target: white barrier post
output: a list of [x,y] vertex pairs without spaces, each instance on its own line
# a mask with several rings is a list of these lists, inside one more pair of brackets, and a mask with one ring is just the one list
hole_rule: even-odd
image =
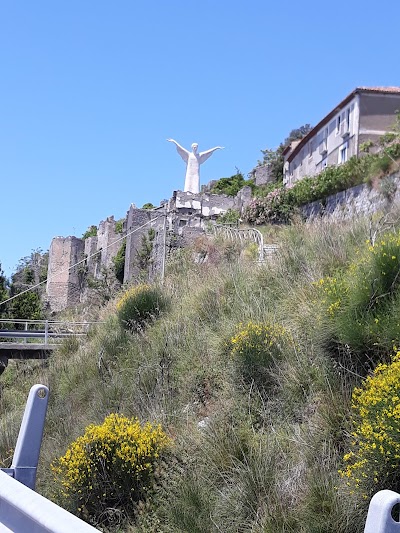
[[400,503],[400,494],[390,490],[383,490],[376,493],[372,498],[370,502],[364,533],[400,533],[400,522],[394,520],[392,516],[392,510],[395,505]]
[[33,386],[30,390],[25,409],[13,457],[11,468],[2,470],[33,490],[35,489],[36,475],[37,468],[45,420],[48,402],[49,392],[47,387],[43,385],[38,384]]

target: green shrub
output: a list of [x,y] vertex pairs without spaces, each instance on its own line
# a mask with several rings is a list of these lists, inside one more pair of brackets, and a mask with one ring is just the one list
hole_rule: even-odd
[[222,178],[217,181],[211,189],[211,193],[216,194],[224,194],[230,196],[235,196],[243,187],[248,186],[253,188],[254,184],[254,179],[245,180],[243,175],[241,172],[237,172],[236,174],[228,178]]
[[96,236],[97,236],[97,226],[93,225],[91,225],[82,236],[82,239],[85,239],[89,237]]
[[159,287],[152,285],[142,284],[132,287],[126,291],[117,303],[117,315],[122,326],[133,331],[137,331],[142,330],[146,323],[157,317],[160,313],[168,307],[168,300]]
[[218,217],[218,223],[223,224],[237,224],[240,218],[240,212],[236,209],[232,209],[230,208],[223,214]]
[[390,168],[392,163],[392,159],[387,155],[383,154],[378,157],[375,158],[371,165],[371,167],[369,173],[372,176],[377,175],[380,173],[386,174]]
[[228,347],[230,354],[235,360],[241,373],[246,381],[255,381],[258,385],[268,384],[269,372],[270,368],[281,358],[286,347],[293,345],[291,337],[285,328],[277,324],[263,323],[253,322],[251,321],[246,324],[239,324],[235,333],[228,342]]
[[390,364],[378,364],[372,375],[367,377],[360,388],[355,388],[352,395],[353,421],[354,428],[350,450],[343,458],[347,466],[339,472],[347,481],[348,486],[353,490],[360,490],[367,498],[380,489],[400,490],[400,480],[398,474],[400,466],[400,442],[399,438],[400,428],[400,352],[397,352]]
[[117,509],[128,511],[133,508],[135,503],[145,500],[151,488],[155,468],[160,455],[170,446],[170,440],[160,427],[146,423],[143,427],[137,419],[129,419],[119,414],[109,414],[101,425],[91,425],[86,428],[84,435],[79,437],[70,445],[65,454],[52,463],[52,470],[62,489],[62,494],[70,508],[79,515],[96,523],[103,522],[107,525],[107,512]]
[[335,340],[343,346],[347,346],[351,353],[356,354],[363,359],[371,357],[375,360],[390,351],[393,344],[400,342],[400,325],[397,320],[392,320],[392,316],[397,313],[400,303],[399,285],[400,281],[400,232],[384,234],[373,246],[368,243],[362,248],[357,251],[356,258],[343,272],[338,272],[336,276],[321,279],[318,283],[322,288],[324,293],[323,301],[328,315],[333,324]]

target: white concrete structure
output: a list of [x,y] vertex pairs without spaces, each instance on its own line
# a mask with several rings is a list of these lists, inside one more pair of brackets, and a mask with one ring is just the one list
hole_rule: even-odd
[[167,141],[174,143],[179,154],[186,163],[186,174],[185,179],[184,192],[189,192],[197,194],[200,192],[200,165],[204,163],[212,154],[214,151],[224,148],[219,146],[200,153],[197,152],[198,144],[194,142],[191,146],[193,152],[190,152],[177,143],[174,139],[167,139]]
[[95,533],[99,531],[85,522],[45,498],[16,480],[10,477],[4,472],[0,471],[0,532],[28,533]]
[[400,533],[400,525],[399,520],[395,521],[392,515],[393,508],[400,503],[400,495],[393,491],[389,490],[382,490],[375,494],[372,498],[370,502],[364,533]]
[[291,185],[303,177],[316,175],[328,166],[342,164],[353,156],[358,156],[361,144],[367,140],[375,141],[384,134],[393,130],[396,118],[395,114],[400,108],[400,87],[379,87],[373,88],[359,87],[354,90],[325,117],[302,139],[288,146],[284,152],[284,184]]

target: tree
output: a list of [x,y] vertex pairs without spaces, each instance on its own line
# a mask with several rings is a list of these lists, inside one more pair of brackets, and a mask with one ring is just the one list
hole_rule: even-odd
[[[44,315],[42,310],[41,299],[38,293],[34,290],[19,295],[10,302],[9,310],[9,314],[12,318],[16,318],[34,320],[39,320],[43,319]],[[18,292],[13,295],[20,293]]]
[[18,292],[31,286],[39,284],[41,282],[46,280],[48,267],[48,252],[43,252],[40,248],[32,251],[30,255],[20,259],[15,272],[12,276],[12,283],[15,289],[18,289]]
[[263,159],[257,166],[269,165],[270,170],[270,174],[276,182],[283,181],[283,170],[284,160],[283,153],[287,146],[289,146],[291,142],[301,139],[311,131],[312,127],[310,124],[306,124],[290,131],[288,138],[287,136],[283,142],[282,141],[276,150],[270,149],[260,150],[263,154]]
[[[0,263],[0,302],[1,302],[5,301],[8,297],[8,284],[7,279],[5,276]],[[5,317],[6,311],[6,304],[2,304],[4,305],[0,305],[0,317]]]
[[[8,315],[12,318],[17,318],[35,320],[39,320],[44,318],[41,297],[44,289],[43,285],[39,287],[36,286],[46,280],[48,264],[48,253],[38,249],[32,251],[30,255],[21,259],[18,264],[16,271],[11,277],[10,292],[10,296],[18,296],[12,300],[7,307]],[[31,288],[33,289],[25,293],[24,291]]]

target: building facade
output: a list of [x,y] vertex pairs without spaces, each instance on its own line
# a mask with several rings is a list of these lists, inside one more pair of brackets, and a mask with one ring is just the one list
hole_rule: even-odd
[[354,90],[325,117],[297,144],[292,143],[284,152],[284,184],[289,186],[306,176],[312,176],[318,174],[328,166],[337,165],[344,163],[353,156],[359,156],[361,144],[368,140],[376,141],[381,136],[388,132],[393,131],[396,118],[396,112],[400,110],[400,87],[379,87],[373,88],[359,87]]

